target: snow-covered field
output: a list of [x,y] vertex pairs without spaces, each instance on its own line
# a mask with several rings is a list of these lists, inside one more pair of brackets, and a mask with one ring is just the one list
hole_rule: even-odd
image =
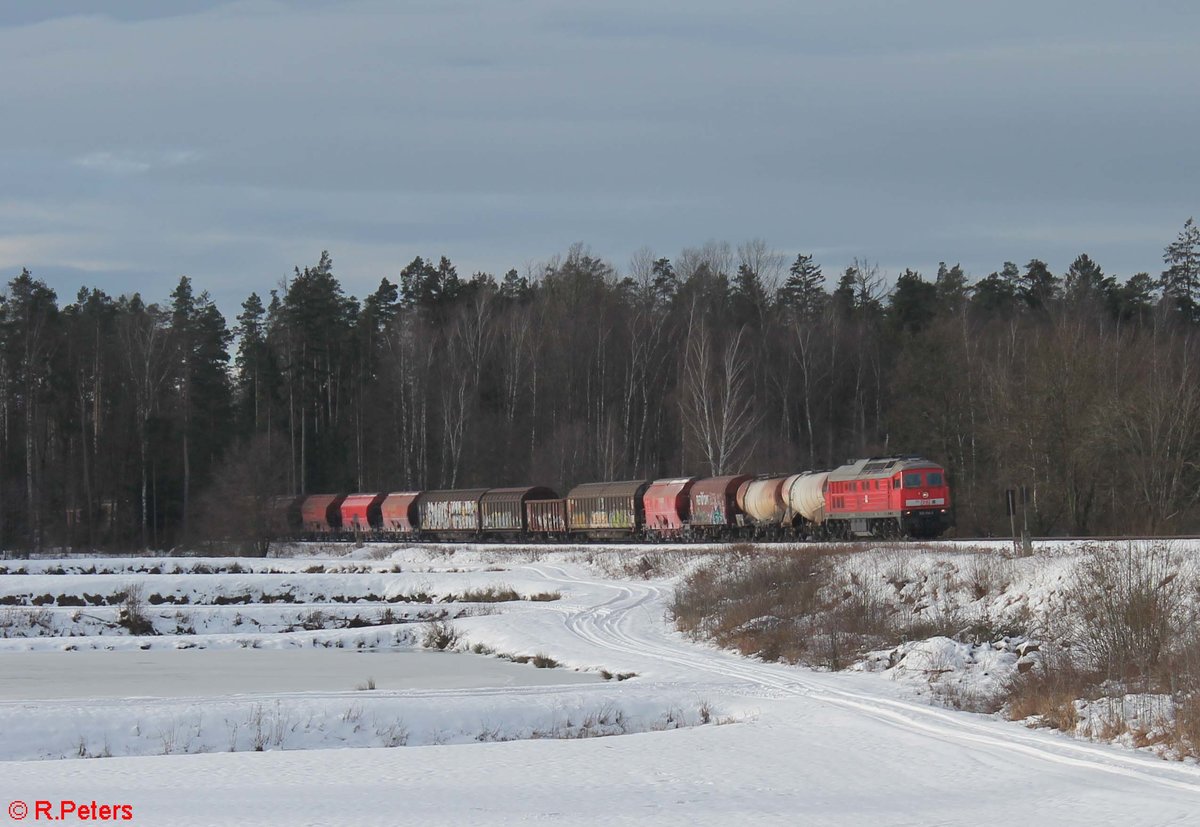
[[[1033,824],[1186,824],[1200,812],[1200,767],[1129,749],[1089,743],[986,716],[931,706],[929,671],[917,666],[918,655],[978,685],[1016,667],[1020,651],[969,651],[935,641],[867,661],[854,672],[825,673],[746,659],[691,641],[674,631],[666,611],[677,578],[704,558],[706,548],[538,551],[485,548],[333,547],[294,549],[291,557],[252,561],[180,558],[0,560],[0,806],[41,801],[105,802],[132,805],[133,824],[444,824],[573,823],[988,824],[1019,820]],[[1054,580],[1070,569],[1069,558],[1043,558],[1034,589],[1013,589],[991,580],[1021,581],[1023,560],[995,566],[888,554],[861,565],[910,570],[913,592],[898,596],[950,612],[952,599],[930,571],[990,582],[967,588],[995,614],[1053,610]],[[432,620],[448,621],[459,634],[458,653],[420,651]],[[130,611],[149,622],[153,635],[130,635]]]

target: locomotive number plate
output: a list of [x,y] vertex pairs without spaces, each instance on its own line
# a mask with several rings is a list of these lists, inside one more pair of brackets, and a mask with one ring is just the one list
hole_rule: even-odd
[[930,506],[945,505],[945,498],[928,498],[926,499],[909,499],[905,500],[905,506]]

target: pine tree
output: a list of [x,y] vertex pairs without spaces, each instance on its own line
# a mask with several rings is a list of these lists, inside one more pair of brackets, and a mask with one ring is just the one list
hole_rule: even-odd
[[670,304],[674,299],[679,289],[679,282],[669,258],[659,258],[653,262],[651,269],[652,277],[652,293],[656,303],[664,305]]
[[[6,384],[14,390],[16,406],[22,411],[21,431],[23,440],[25,541],[33,548],[40,548],[43,539],[41,495],[43,491],[39,447],[42,443],[37,432],[45,427],[42,414],[53,378],[51,361],[59,346],[59,316],[56,293],[39,279],[34,279],[26,268],[9,283],[7,297],[0,309],[0,317]],[[4,404],[7,433],[8,390],[6,386]]]
[[1081,254],[1070,265],[1064,279],[1064,295],[1066,299],[1073,302],[1088,301],[1107,302],[1116,286],[1114,278],[1105,276],[1100,266],[1086,254]]
[[760,277],[751,267],[743,263],[738,266],[732,288],[731,298],[733,303],[733,324],[738,327],[748,324],[761,328],[763,321],[763,315],[768,303],[768,298]]
[[891,321],[899,331],[914,334],[918,333],[927,326],[937,313],[939,299],[936,286],[924,280],[920,273],[908,269],[898,277],[891,299],[890,312]]
[[951,313],[957,311],[967,300],[969,291],[967,278],[961,266],[957,263],[952,267],[947,267],[946,263],[941,261],[935,281],[935,285],[938,303],[943,310]]
[[1164,298],[1170,299],[1187,318],[1194,320],[1200,319],[1200,229],[1190,216],[1176,240],[1165,248],[1163,259],[1167,267],[1162,273],[1160,283]]
[[778,303],[801,318],[813,318],[821,313],[828,299],[824,286],[825,280],[820,266],[814,263],[812,255],[799,254],[789,269],[789,275],[778,294]]
[[226,426],[232,407],[232,395],[227,371],[230,336],[223,318],[206,291],[194,297],[190,278],[183,276],[171,296],[171,346],[174,364],[170,371],[174,379],[177,427],[180,440],[182,467],[180,506],[181,527],[184,537],[188,536],[192,494],[193,465],[197,479],[203,481],[229,442],[231,430]]
[[1037,259],[1032,259],[1026,266],[1025,273],[1019,278],[1017,291],[1018,297],[1031,309],[1036,310],[1044,307],[1059,295],[1059,279],[1052,274],[1045,263]]
[[1115,289],[1115,314],[1118,319],[1126,321],[1142,321],[1149,317],[1153,310],[1156,285],[1155,281],[1148,273],[1142,272],[1130,277],[1125,284]]
[[512,268],[506,272],[499,286],[500,297],[511,300],[522,301],[529,296],[530,286],[527,278],[520,275],[516,269]]
[[248,436],[270,425],[268,406],[270,398],[270,390],[277,382],[277,371],[272,370],[274,360],[267,342],[267,328],[266,311],[258,293],[252,293],[242,304],[242,313],[237,316],[238,350],[235,361],[237,372],[237,393],[240,425],[239,432]]
[[1019,268],[1013,262],[1005,262],[1000,271],[991,273],[976,284],[972,291],[971,307],[985,316],[1006,316],[1013,311],[1017,298],[1018,283],[1020,276]]

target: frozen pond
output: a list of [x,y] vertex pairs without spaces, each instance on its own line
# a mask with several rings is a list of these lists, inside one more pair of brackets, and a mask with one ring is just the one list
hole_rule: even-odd
[[258,693],[351,691],[364,686],[373,678],[377,690],[450,689],[591,683],[600,681],[600,676],[563,669],[541,669],[481,655],[412,651],[362,652],[326,649],[268,650],[188,650],[153,651],[16,652],[0,654],[0,700],[44,699],[214,696]]

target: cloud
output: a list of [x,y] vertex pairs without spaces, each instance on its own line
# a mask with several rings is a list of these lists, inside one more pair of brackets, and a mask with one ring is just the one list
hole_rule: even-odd
[[199,152],[192,150],[173,150],[150,153],[94,151],[72,159],[73,165],[106,174],[118,176],[142,174],[156,168],[176,167],[196,162],[202,156]]
[[1200,61],[1198,16],[1112,2],[1014,3],[998,7],[935,1],[921,8],[877,0],[832,3],[755,0],[739,5],[699,0],[683,9],[628,0],[589,6],[540,0],[506,3],[267,0],[112,3],[119,13],[91,14],[88,0],[54,0],[36,13],[0,14],[0,96],[10,128],[0,131],[3,232],[42,241],[11,241],[4,258],[14,263],[117,262],[135,273],[188,274],[234,301],[330,250],[349,289],[360,293],[419,253],[497,272],[560,252],[576,240],[620,264],[644,244],[668,256],[707,240],[763,237],[784,251],[822,251],[827,274],[858,256],[901,268],[969,257],[986,273],[1006,259],[1068,260],[1085,249],[1112,271],[1153,268],[1195,203],[1200,167],[1191,162],[1200,109],[1189,105]]

